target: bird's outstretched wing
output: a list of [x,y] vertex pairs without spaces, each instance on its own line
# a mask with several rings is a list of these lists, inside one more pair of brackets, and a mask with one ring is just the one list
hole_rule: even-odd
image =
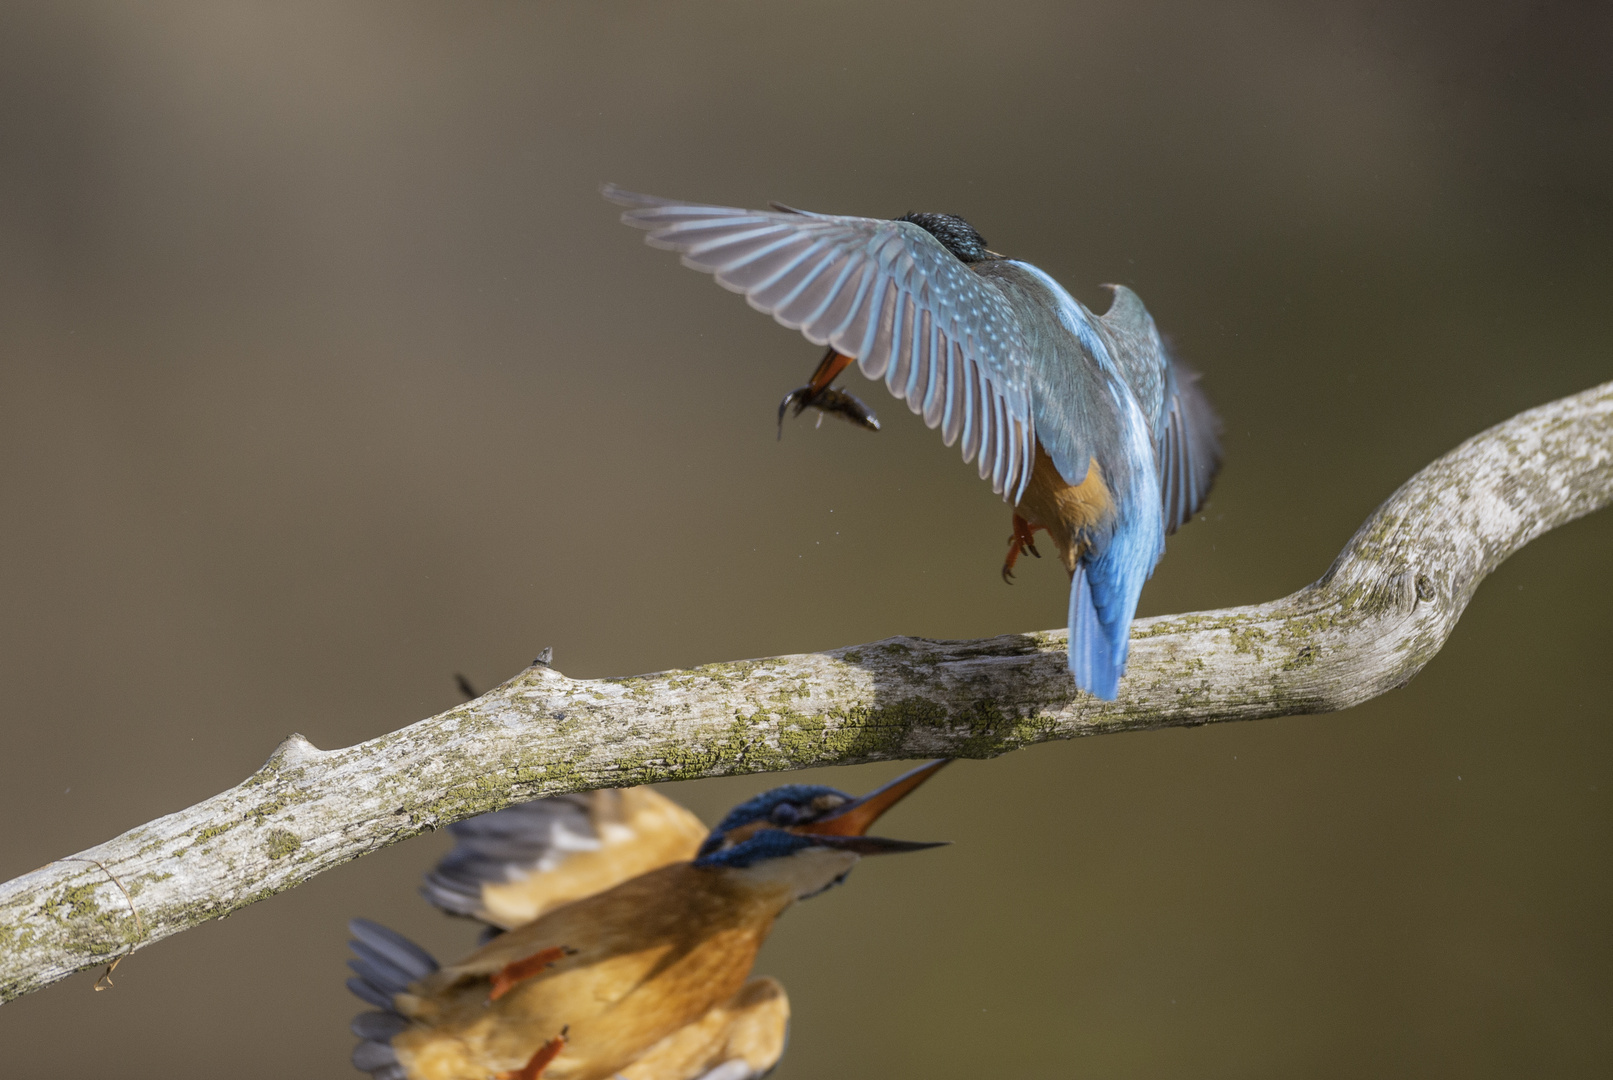
[[536,800],[451,825],[458,842],[426,877],[422,890],[428,901],[451,913],[472,917],[504,929],[526,923],[557,906],[604,890],[657,867],[692,858],[708,830],[691,812],[649,788],[629,788]]
[[1169,363],[1165,385],[1163,432],[1157,448],[1166,533],[1173,532],[1192,517],[1204,503],[1221,463],[1219,439],[1220,423],[1206,396],[1198,385],[1198,374],[1172,358]]
[[979,460],[979,476],[990,479],[995,490],[1016,503],[1034,465],[1034,430],[1021,331],[1003,295],[913,222],[825,215],[785,210],[761,211],[675,202],[607,187],[606,198],[631,208],[621,216],[625,223],[648,231],[648,243],[679,252],[685,265],[714,275],[718,282],[782,324],[857,360],[865,376],[880,380],[931,428],[939,427],[948,446],[961,439],[964,461]]

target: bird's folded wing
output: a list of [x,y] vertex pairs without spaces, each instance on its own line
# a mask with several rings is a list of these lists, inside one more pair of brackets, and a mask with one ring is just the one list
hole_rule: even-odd
[[964,461],[979,460],[979,476],[992,480],[994,490],[1017,502],[1034,464],[1034,433],[1021,332],[1004,297],[918,225],[909,222],[786,211],[758,211],[675,202],[605,187],[606,198],[631,208],[621,217],[625,223],[648,231],[648,243],[680,252],[686,265],[713,274],[718,282],[782,324],[857,360],[865,376],[881,380],[932,428],[939,427],[948,446],[961,439]]
[[1166,532],[1173,532],[1192,517],[1204,503],[1221,463],[1218,418],[1198,383],[1198,374],[1176,361],[1171,359],[1165,389],[1165,422],[1157,449]]
[[661,1040],[616,1075],[623,1080],[756,1080],[772,1070],[782,1056],[787,1040],[790,1008],[782,985],[768,977],[751,978],[733,998],[711,1009],[704,1017]]
[[422,892],[432,903],[451,913],[469,916],[505,929],[526,923],[557,906],[602,891],[659,866],[692,858],[707,830],[691,812],[647,787],[539,799],[451,825],[458,843],[426,877]]

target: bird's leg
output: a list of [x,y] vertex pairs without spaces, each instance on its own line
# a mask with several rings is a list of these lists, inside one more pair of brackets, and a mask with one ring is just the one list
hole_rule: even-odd
[[1009,539],[1009,550],[1002,568],[1002,575],[1005,582],[1012,583],[1013,576],[1012,569],[1020,555],[1027,554],[1040,558],[1033,539],[1035,532],[1045,527],[1032,525],[1016,511],[1013,515],[1013,532]]
[[575,951],[565,946],[544,949],[532,955],[508,964],[494,975],[491,981],[492,985],[489,995],[489,1001],[497,1000],[519,983],[539,974],[557,962]]
[[569,1028],[563,1028],[559,1035],[545,1042],[521,1069],[502,1072],[495,1075],[498,1080],[538,1080],[545,1069],[559,1054],[566,1044],[566,1037]]
[[781,402],[778,412],[779,437],[782,438],[782,427],[786,413],[793,405],[793,415],[799,417],[809,406],[843,418],[853,423],[871,430],[879,430],[879,423],[872,411],[856,397],[842,390],[834,389],[830,385],[851,362],[852,358],[830,347],[808,384],[791,391]]

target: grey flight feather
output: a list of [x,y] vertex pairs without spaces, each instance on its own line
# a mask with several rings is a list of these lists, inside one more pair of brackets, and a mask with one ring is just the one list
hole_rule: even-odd
[[362,1039],[378,1041],[386,1041],[409,1027],[409,1020],[394,1012],[365,1012],[357,1015],[350,1025],[353,1034]]
[[607,184],[604,196],[629,208],[622,221],[648,232],[647,243],[679,252],[685,265],[714,275],[720,285],[746,296],[749,303],[820,345],[826,344],[855,359],[866,376],[881,380],[950,445],[961,440],[964,461],[978,460],[979,475],[1013,503],[1021,496],[1033,464],[1035,432],[1023,334],[1004,295],[916,223],[785,210],[759,211],[684,203],[631,193]]
[[1164,429],[1158,447],[1166,532],[1173,532],[1192,517],[1202,506],[1221,465],[1220,422],[1198,383],[1198,374],[1172,358],[1167,369]]
[[450,827],[458,843],[427,876],[421,892],[431,903],[451,913],[483,919],[482,885],[515,881],[530,874],[555,868],[571,852],[596,850],[602,845],[593,825],[586,796],[575,795],[536,800],[459,822]]
[[350,920],[349,928],[354,937],[354,945],[363,945],[369,950],[384,957],[404,974],[408,983],[424,977],[438,970],[438,963],[426,951],[390,929],[362,918]]
[[390,929],[361,918],[354,918],[348,925],[353,939],[349,944],[358,957],[348,963],[358,977],[347,979],[347,987],[353,994],[382,1011],[361,1013],[352,1021],[351,1030],[362,1040],[353,1052],[352,1063],[358,1070],[370,1072],[374,1080],[407,1080],[407,1075],[390,1044],[390,1039],[409,1026],[409,1021],[395,1010],[392,999],[411,984],[438,970],[438,964],[426,951]]

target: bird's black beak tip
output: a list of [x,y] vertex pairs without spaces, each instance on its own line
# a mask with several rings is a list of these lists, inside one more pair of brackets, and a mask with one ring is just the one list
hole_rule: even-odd
[[818,845],[852,852],[863,857],[911,852],[950,845],[950,841],[931,842],[909,841],[867,836],[816,836],[812,839]]

